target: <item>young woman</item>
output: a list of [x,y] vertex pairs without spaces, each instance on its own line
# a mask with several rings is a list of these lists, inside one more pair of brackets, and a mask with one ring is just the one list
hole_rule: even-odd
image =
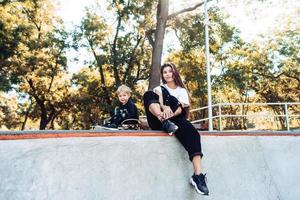
[[144,105],[149,126],[154,130],[164,130],[170,134],[174,133],[175,135],[184,147],[188,153],[194,169],[194,173],[189,181],[195,188],[198,193],[208,195],[209,191],[206,184],[206,179],[205,175],[201,173],[201,159],[203,155],[201,148],[201,139],[199,133],[194,127],[186,118],[187,113],[186,110],[190,105],[190,99],[186,88],[182,81],[176,68],[173,63],[166,63],[161,68],[161,76],[163,85],[157,87],[152,91],[147,91],[144,95]]

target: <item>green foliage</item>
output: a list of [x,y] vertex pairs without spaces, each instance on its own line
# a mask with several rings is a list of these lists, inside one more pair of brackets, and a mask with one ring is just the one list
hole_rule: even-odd
[[[227,51],[225,56],[223,73],[218,80],[220,87],[219,89],[225,92],[224,87],[229,87],[237,90],[239,95],[242,95],[244,100],[252,102],[256,100],[266,102],[299,102],[300,86],[299,54],[300,44],[299,30],[300,26],[296,27],[294,31],[291,27],[286,27],[286,29],[276,34],[276,36],[271,38],[265,37],[265,41],[262,45],[254,44],[238,43]],[[271,106],[275,114],[280,114],[284,113],[284,108],[276,106]],[[252,99],[248,98],[249,94],[254,91],[257,97]],[[279,119],[282,128],[286,126],[283,117]],[[240,98],[235,101],[241,102]]]
[[[177,34],[182,47],[186,51],[203,48],[205,44],[204,18],[203,14],[194,13],[190,13],[184,17],[176,19],[172,24],[172,26],[175,30]],[[209,20],[210,18],[209,27],[209,31],[210,53],[214,54],[218,53],[225,44],[231,42],[236,39],[237,29],[229,25],[223,20],[227,17],[216,7],[212,7],[209,11]]]
[[[73,41],[72,46],[68,43],[70,35],[64,30],[62,22],[54,13],[54,8],[51,0],[17,1],[0,1],[0,90],[6,93],[0,93],[0,126],[4,129],[22,129],[26,128],[55,129],[89,129],[91,125],[102,123],[118,103],[115,93],[117,87],[124,83],[133,89],[132,97],[142,112],[143,108],[141,100],[150,72],[152,48],[145,36],[154,27],[157,1],[147,0],[121,0],[105,1],[103,5],[108,6],[105,14],[99,12],[98,8],[88,9],[79,26],[71,33]],[[213,102],[271,102],[300,101],[300,53],[300,27],[299,20],[289,17],[286,25],[276,32],[274,37],[262,36],[265,42],[258,44],[254,42],[247,43],[240,38],[238,30],[234,27],[227,24],[225,14],[215,6],[209,9],[210,24],[209,28],[211,61],[213,74],[212,79]],[[168,29],[174,29],[182,48],[169,53],[167,60],[176,64],[190,92],[193,108],[207,106],[207,89],[205,56],[204,15],[192,11],[168,21]],[[90,53],[93,59],[85,62],[90,66],[71,76],[67,71],[68,66],[66,51],[69,47],[80,51],[84,49]],[[246,114],[259,109],[247,107],[240,108],[229,106],[222,110],[225,114]],[[246,128],[247,118],[224,120],[225,128]],[[274,113],[282,114],[283,107],[270,107]],[[196,113],[194,118],[206,118],[207,112]],[[10,91],[16,94],[13,98],[6,94]],[[300,110],[296,107],[292,107],[289,112]],[[284,127],[284,121],[280,119],[281,127]]]
[[[176,63],[180,72],[184,79],[192,98],[192,107],[194,108],[207,106],[207,94],[206,71],[205,51],[204,46],[205,42],[204,27],[204,16],[196,13],[190,13],[181,18],[178,18],[171,23],[172,27],[175,31],[180,42],[182,50],[172,53],[167,60]],[[210,21],[210,45],[211,59],[214,63],[213,68],[216,69],[223,59],[223,54],[226,48],[233,45],[238,40],[237,31],[234,27],[230,26],[224,22],[225,17],[219,9],[215,8],[211,8],[209,11]],[[197,113],[193,118],[206,118],[207,113],[204,109],[201,113]],[[213,91],[217,91],[218,81],[214,76],[213,79]],[[215,96],[214,99],[219,95],[214,92]]]
[[[114,1],[108,2],[108,6],[111,13],[107,16],[113,16],[113,19],[108,19],[98,14],[95,10],[88,9],[85,16],[82,20],[81,25],[73,32],[74,47],[79,50],[83,47],[90,52],[94,59],[90,64],[91,68],[99,70],[99,85],[101,86],[98,91],[104,97],[106,104],[110,105],[114,99],[110,96],[121,84],[125,84],[133,89],[134,95],[141,97],[141,94],[135,91],[137,82],[148,79],[150,67],[151,46],[146,41],[145,32],[152,24],[151,12],[148,12],[154,5],[153,1]],[[116,25],[108,22],[112,21],[117,22]],[[110,112],[113,107],[109,107]],[[105,106],[103,109],[107,111]]]
[[8,99],[1,91],[0,94],[0,128],[3,129],[16,129],[21,124],[21,120],[16,111],[17,109],[17,100],[16,98],[12,98]]
[[31,112],[35,112],[35,116],[26,111],[26,119],[29,115],[34,119],[36,117],[40,118],[40,129],[45,129],[50,122],[54,120],[61,111],[66,108],[66,105],[70,96],[68,89],[70,84],[66,72],[66,68],[67,60],[65,54],[65,49],[69,47],[66,42],[68,35],[61,27],[61,21],[53,15],[53,6],[50,1],[44,0],[38,0],[36,1],[12,2],[2,7],[1,8],[3,15],[1,19],[3,24],[0,34],[7,35],[1,41],[1,48],[7,49],[1,53],[0,61],[3,66],[1,72],[1,82],[5,82],[9,86],[1,89],[8,90],[12,88],[14,82],[14,90],[21,94],[23,93],[29,95],[29,99],[33,99],[33,107]]

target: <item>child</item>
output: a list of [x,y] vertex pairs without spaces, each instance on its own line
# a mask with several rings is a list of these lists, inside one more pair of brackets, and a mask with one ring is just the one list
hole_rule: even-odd
[[114,114],[111,118],[108,123],[106,123],[103,125],[104,127],[116,129],[124,120],[129,119],[139,119],[138,112],[136,105],[134,104],[130,98],[131,94],[131,90],[128,86],[124,85],[121,85],[116,91],[120,104],[117,108],[116,106]]

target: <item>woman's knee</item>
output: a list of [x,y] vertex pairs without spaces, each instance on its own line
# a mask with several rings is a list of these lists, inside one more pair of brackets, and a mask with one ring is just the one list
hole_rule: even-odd
[[155,102],[154,102],[150,103],[150,105],[148,106],[148,110],[153,114],[156,116],[160,116],[162,112],[161,111],[160,104]]
[[149,110],[149,106],[154,103],[157,104],[159,104],[159,96],[157,94],[152,91],[147,91],[143,96],[144,105],[146,110]]
[[143,98],[144,101],[156,99],[158,100],[159,98],[157,94],[152,91],[148,91],[144,93]]

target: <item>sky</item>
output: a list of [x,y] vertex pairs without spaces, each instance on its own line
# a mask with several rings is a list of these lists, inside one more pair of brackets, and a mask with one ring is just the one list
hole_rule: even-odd
[[[219,0],[212,2],[217,2],[219,8],[229,14],[227,21],[228,23],[233,25],[239,29],[243,39],[250,42],[257,39],[260,34],[269,34],[270,30],[280,29],[285,17],[287,14],[292,15],[300,8],[300,0],[263,0],[260,2],[248,0]],[[98,0],[98,4],[96,5],[94,0],[54,0],[60,4],[56,13],[63,18],[66,28],[71,30],[74,26],[79,24],[84,14],[84,7],[96,6],[104,12],[105,12],[105,5],[103,5],[104,0]],[[86,52],[77,53],[73,51],[68,52],[68,57],[73,58],[78,58],[79,60],[75,62],[73,60],[69,71],[72,73],[77,72],[83,65],[83,60],[89,56]],[[199,0],[170,0],[170,13],[174,12],[185,7],[188,7],[192,5],[196,2],[202,2]],[[176,49],[178,44],[174,43],[172,36],[166,37],[164,53],[170,48]],[[250,5],[245,3],[250,2]],[[202,7],[197,9],[204,9]]]
[[248,0],[232,0],[230,1],[226,0],[232,3],[228,5],[226,1],[220,1],[220,8],[226,10],[227,13],[230,13],[228,20],[229,23],[237,26],[241,31],[241,35],[244,39],[249,41],[254,40],[258,37],[259,34],[268,34],[271,30],[280,29],[280,25],[284,22],[287,15],[295,15],[296,10],[300,8],[300,0],[265,0],[259,3],[253,3],[248,6],[244,3]]

